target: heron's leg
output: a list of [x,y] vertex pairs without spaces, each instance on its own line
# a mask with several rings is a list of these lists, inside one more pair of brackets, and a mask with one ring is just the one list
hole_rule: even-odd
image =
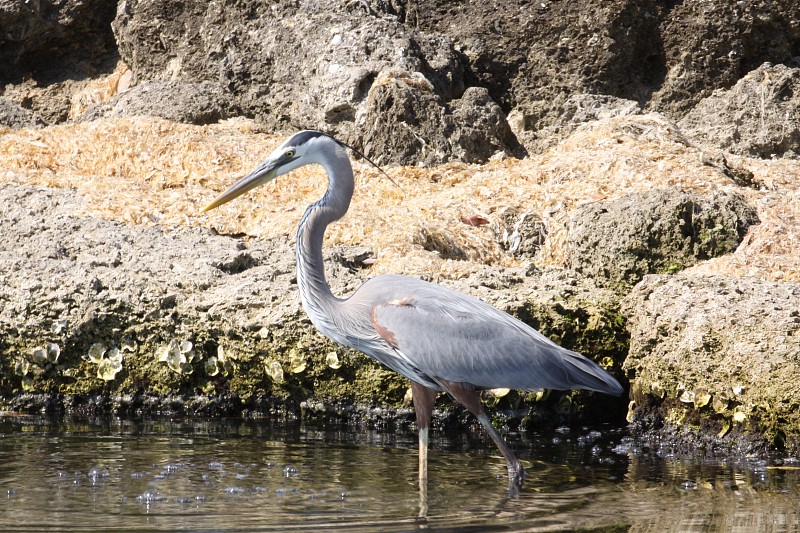
[[428,476],[427,463],[429,436],[429,429],[435,400],[438,392],[434,390],[412,381],[411,385],[413,401],[414,405],[419,436],[419,475],[418,479],[420,492],[420,517],[426,517],[428,505],[427,502],[427,484]]
[[420,486],[422,487],[423,481],[427,483],[427,460],[429,427],[431,421],[434,404],[438,392],[423,385],[411,381],[412,396],[415,409],[416,419],[419,435],[419,476]]
[[521,464],[503,438],[494,427],[486,414],[480,399],[479,392],[470,384],[441,381],[439,382],[448,393],[471,412],[478,420],[488,433],[507,462],[510,488],[518,488],[522,483],[526,474]]

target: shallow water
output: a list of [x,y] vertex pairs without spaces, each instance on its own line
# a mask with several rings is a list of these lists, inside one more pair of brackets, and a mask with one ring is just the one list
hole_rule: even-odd
[[557,531],[561,530],[648,531],[800,531],[800,462],[786,457],[778,467],[762,461],[710,462],[639,450],[621,428],[562,427],[550,432],[509,435],[509,442],[526,465],[529,476],[520,494],[508,494],[503,460],[481,435],[432,433],[428,514],[421,520],[417,476],[416,436],[361,430],[327,430],[303,426],[273,427],[267,421],[151,420],[50,421],[37,418],[0,416],[0,531],[150,531],[154,530],[231,531],[352,530],[373,531]]

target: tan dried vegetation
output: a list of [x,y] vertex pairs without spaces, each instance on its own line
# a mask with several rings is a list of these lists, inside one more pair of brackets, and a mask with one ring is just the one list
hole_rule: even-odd
[[[433,168],[386,167],[399,188],[366,163],[356,162],[357,190],[349,215],[328,230],[327,243],[371,245],[376,254],[375,273],[398,272],[429,275],[435,279],[463,277],[487,264],[514,265],[515,260],[505,255],[493,239],[491,226],[506,209],[540,213],[548,232],[539,263],[560,265],[566,243],[565,223],[576,206],[646,189],[672,186],[701,191],[735,186],[717,167],[703,163],[706,154],[686,141],[677,130],[658,116],[648,115],[611,119],[586,125],[549,152],[522,160],[502,159],[483,165],[449,164]],[[304,168],[206,215],[198,212],[203,205],[262,160],[284,138],[261,131],[251,120],[236,119],[209,126],[190,126],[142,116],[14,131],[0,128],[0,185],[10,183],[76,189],[85,199],[80,215],[103,217],[132,224],[211,227],[222,233],[245,233],[259,239],[293,234],[304,208],[323,193],[326,182],[319,168]],[[763,224],[753,227],[736,253],[693,267],[698,275],[717,273],[800,281],[800,163],[786,160],[768,161],[728,157],[728,164],[751,170],[760,190],[738,187],[757,208]],[[439,250],[456,250],[465,260],[447,260],[422,246]],[[461,220],[489,220],[489,225],[470,226]]]

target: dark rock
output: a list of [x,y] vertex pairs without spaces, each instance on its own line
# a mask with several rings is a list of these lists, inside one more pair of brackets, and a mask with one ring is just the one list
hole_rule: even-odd
[[765,158],[776,157],[800,157],[800,68],[789,68],[783,65],[764,64],[741,79],[731,88],[718,90],[703,100],[681,119],[678,124],[683,132],[703,144],[708,145],[740,155]]
[[0,126],[5,126],[14,129],[41,126],[45,123],[39,119],[37,115],[30,110],[24,108],[5,98],[0,98]]
[[484,162],[497,153],[503,153],[520,157],[524,156],[525,152],[510,129],[506,117],[500,108],[489,95],[487,89],[479,87],[467,88],[461,98],[450,102],[450,106],[453,110],[452,131],[450,138],[453,153],[459,161],[479,163]]
[[359,131],[350,142],[354,142],[369,157],[380,164],[396,161],[401,164],[414,164],[418,161],[431,163],[440,162],[445,155],[444,146],[446,139],[442,133],[443,115],[446,111],[444,101],[435,93],[432,84],[420,74],[413,74],[399,70],[391,70],[382,73],[372,85],[364,112],[358,119]]
[[568,99],[575,94],[602,95],[636,102],[650,112],[657,111],[677,120],[713,90],[732,87],[740,77],[767,61],[797,66],[800,37],[800,4],[792,0],[741,2],[668,2],[621,0],[602,2],[542,2],[520,3],[513,0],[453,4],[442,0],[424,0],[416,4],[420,28],[449,36],[466,60],[466,84],[486,86],[494,100],[525,129],[514,131],[529,151],[539,151],[548,131],[557,128]]
[[[326,130],[363,147],[373,146],[365,155],[381,154],[381,163],[440,162],[455,158],[482,162],[497,151],[510,151],[517,147],[500,109],[479,88],[465,93],[462,63],[448,38],[407,27],[395,17],[379,17],[350,12],[341,2],[326,1],[296,6],[273,4],[269,6],[252,1],[234,4],[153,2],[124,2],[113,24],[123,58],[133,71],[136,83],[178,79],[192,83],[213,82],[223,86],[235,110],[256,118],[270,128],[314,128]],[[383,87],[372,87],[386,68],[412,74],[422,84],[413,88],[409,85],[391,90],[391,102],[371,97],[370,101],[389,110],[376,126],[368,108],[368,95],[383,94]],[[356,131],[356,123],[363,124],[367,131]],[[391,140],[381,138],[388,133],[399,138]],[[422,156],[411,157],[425,145]]]
[[665,4],[660,27],[660,34],[663,50],[658,60],[662,62],[663,74],[646,108],[664,113],[674,119],[680,118],[702,99],[711,95],[714,90],[731,88],[742,76],[767,62],[798,66],[798,43],[800,39],[800,3],[793,0],[757,0],[750,2],[710,2],[694,1]]
[[667,189],[633,193],[614,200],[594,203],[579,208],[570,221],[566,260],[570,268],[593,279],[601,286],[614,287],[624,292],[650,273],[673,273],[704,260],[734,251],[743,238],[748,227],[759,222],[756,212],[739,193],[719,190],[707,196],[676,189]]
[[[114,113],[138,112],[149,107],[162,116],[201,124],[232,113],[255,117],[269,129],[319,128],[366,146],[371,142],[387,162],[410,162],[409,150],[425,149],[424,162],[458,159],[483,161],[497,151],[520,155],[518,140],[530,151],[540,151],[556,143],[576,125],[605,115],[637,112],[637,106],[678,119],[715,90],[731,88],[747,72],[766,62],[797,67],[800,36],[800,4],[791,0],[716,3],[637,1],[629,0],[519,3],[513,0],[456,3],[434,0],[414,2],[340,2],[333,0],[265,4],[254,0],[233,3],[120,1],[113,24],[114,36],[107,29],[117,3],[107,0],[69,2],[0,2],[0,26],[12,29],[0,36],[0,80],[30,85],[39,91],[8,89],[4,95],[50,124],[76,118],[67,111],[76,88],[68,82],[111,71],[119,53],[134,73],[134,87],[148,83],[213,84],[220,90],[181,93],[168,87],[133,92],[113,102]],[[419,74],[431,83],[434,101],[399,90],[393,93],[413,100],[386,105],[398,117],[408,114],[423,121],[404,134],[405,123],[380,122],[380,129],[401,132],[395,153],[384,151],[393,145],[379,132],[363,131],[357,117],[373,118],[366,101],[377,76],[388,69]],[[759,155],[796,153],[796,129],[791,117],[781,124],[778,104],[769,135],[757,135],[752,147],[736,146],[735,132],[714,131],[726,138],[716,144]],[[428,111],[442,112],[448,119],[441,119],[419,115]],[[512,115],[513,134],[509,133],[504,115]],[[464,92],[469,88],[485,88],[489,94]],[[172,109],[171,99],[189,100]],[[707,107],[697,110],[699,126]],[[750,129],[740,128],[746,145]]]
[[0,84],[19,80],[26,76],[32,76],[44,84],[55,82],[68,78],[81,77],[95,73],[97,68],[104,66],[109,56],[116,56],[114,39],[110,24],[114,17],[117,2],[113,0],[65,0],[56,2],[51,0],[22,1],[14,0],[2,0],[0,6]]
[[468,61],[468,83],[485,86],[506,112],[513,110],[523,114],[527,129],[537,130],[551,126],[559,117],[559,108],[574,93],[604,94],[643,103],[664,74],[659,31],[660,10],[658,3],[650,1],[615,0],[610,2],[545,2],[521,3],[511,0],[454,4],[448,1],[422,1],[419,6],[419,22],[422,28],[448,35]]

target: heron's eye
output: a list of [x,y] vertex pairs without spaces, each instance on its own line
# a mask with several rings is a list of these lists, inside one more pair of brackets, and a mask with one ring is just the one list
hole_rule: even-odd
[[295,150],[291,149],[289,150],[287,150],[284,155],[285,155],[286,158],[293,158],[295,155]]

